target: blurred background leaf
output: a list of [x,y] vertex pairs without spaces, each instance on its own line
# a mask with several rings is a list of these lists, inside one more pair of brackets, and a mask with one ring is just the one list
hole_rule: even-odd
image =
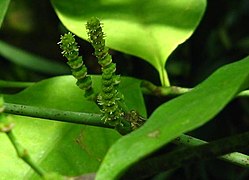
[[1,0],[0,3],[0,10],[1,8],[0,15],[0,28],[2,24],[2,23],[8,8],[8,6],[10,2],[10,0]]
[[43,73],[45,73],[53,75],[58,75],[63,74],[71,72],[66,64],[58,63],[52,60],[49,60],[27,52],[15,47],[8,44],[2,41],[0,41],[0,55],[4,57],[10,61],[16,64],[24,67],[31,70]]

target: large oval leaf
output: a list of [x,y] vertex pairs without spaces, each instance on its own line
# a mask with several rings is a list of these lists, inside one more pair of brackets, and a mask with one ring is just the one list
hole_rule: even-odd
[[[14,116],[14,120],[16,125],[13,131],[22,145],[29,150],[30,154],[38,164],[48,171],[55,171],[64,175],[73,176],[91,172],[96,172],[102,160],[108,149],[120,136],[116,131],[109,129],[71,124],[58,122],[48,121],[44,119],[37,119],[28,117]],[[28,105],[72,111],[99,113],[99,108],[92,102],[88,102],[84,97],[84,93],[75,84],[75,79],[70,76],[61,76],[42,81],[30,87],[18,94],[5,96],[5,101],[8,102]],[[4,134],[0,134],[0,173],[2,179],[35,179],[39,178],[23,161],[18,158],[12,145]],[[132,109],[137,109],[141,114],[146,115],[145,107],[140,89],[140,81],[132,78],[122,78],[120,89],[124,94],[127,102],[127,106]],[[94,76],[93,81],[95,89],[100,89],[100,76]]]
[[165,67],[166,59],[178,45],[186,40],[193,32],[200,20],[204,12],[206,1],[204,0],[155,0],[151,1],[145,0],[110,0],[100,1],[78,0],[51,0],[54,6],[58,16],[62,22],[67,28],[78,36],[84,39],[88,40],[85,28],[86,21],[93,16],[99,17],[104,24],[104,31],[106,34],[106,42],[109,47],[144,59],[155,67],[158,71],[163,85],[168,85]]
[[191,91],[162,105],[154,111],[146,124],[136,131],[118,140],[111,148],[108,152],[97,174],[97,180],[116,179],[130,166],[147,155],[151,153],[164,145],[183,133],[194,129],[202,125],[213,118],[236,94],[245,88],[249,88],[249,57],[248,57],[240,61],[223,67],[218,70],[206,80]]

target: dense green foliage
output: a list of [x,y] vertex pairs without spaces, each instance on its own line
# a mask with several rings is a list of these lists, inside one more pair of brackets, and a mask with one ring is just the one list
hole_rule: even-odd
[[[239,28],[248,13],[245,7],[249,7],[247,1],[222,3],[221,1],[207,3],[206,0],[157,0],[153,1],[135,0],[101,1],[73,0],[51,0],[50,4],[46,2],[35,3],[31,0],[23,2],[0,1],[0,38],[0,174],[0,179],[64,179],[68,177],[94,177],[98,180],[115,179],[130,177],[138,179],[235,179],[248,179],[248,136],[249,106],[248,95],[249,81],[248,30]],[[227,139],[200,146],[205,142],[188,135],[209,141],[227,137]],[[88,123],[87,118],[81,119],[80,113],[84,113],[90,119],[94,119],[97,123]],[[213,11],[219,3],[222,15]],[[163,161],[175,163],[162,167]],[[58,43],[63,51],[61,55]],[[177,86],[193,87],[190,89]],[[121,136],[132,130],[134,131],[126,135]],[[70,75],[70,68],[74,77]],[[69,67],[65,66],[67,60]],[[162,84],[157,86],[152,84]]]

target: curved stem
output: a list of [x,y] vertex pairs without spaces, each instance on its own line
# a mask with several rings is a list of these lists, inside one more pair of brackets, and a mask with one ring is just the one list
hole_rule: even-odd
[[1,107],[0,116],[0,133],[5,133],[14,147],[19,158],[20,158],[25,162],[38,174],[42,177],[46,176],[45,175],[45,172],[33,161],[28,153],[28,151],[22,147],[20,143],[17,140],[13,133],[12,128],[14,127],[14,123],[11,122],[8,116],[7,117],[5,113],[3,113],[4,107],[4,102],[2,97],[0,94],[0,109]]
[[19,157],[24,161],[38,174],[42,177],[46,176],[45,175],[45,173],[43,169],[42,169],[33,161],[28,153],[28,151],[22,147],[18,141],[17,142],[16,138],[13,133],[11,129],[10,131],[6,132],[6,134],[14,147],[18,155],[18,157]]

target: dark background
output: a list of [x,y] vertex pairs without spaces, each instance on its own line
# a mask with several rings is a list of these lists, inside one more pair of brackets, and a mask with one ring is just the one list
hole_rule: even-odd
[[[184,43],[179,46],[171,55],[167,63],[167,68],[171,84],[186,87],[193,87],[202,81],[218,68],[225,64],[237,61],[249,54],[249,28],[248,24],[249,16],[249,0],[209,0],[205,14],[200,24],[192,36]],[[10,5],[7,14],[0,32],[0,39],[22,49],[53,60],[60,63],[64,63],[67,61],[60,55],[60,50],[57,44],[61,35],[67,31],[62,25],[56,15],[49,1],[13,0]],[[231,102],[215,119],[204,126],[190,133],[196,137],[209,141],[246,131],[249,126],[249,103],[248,98],[240,98]],[[173,173],[172,179],[243,179],[248,178],[249,171],[230,164],[219,161],[209,161],[207,162],[201,162],[194,165],[187,165]],[[135,57],[120,53],[112,50],[113,59],[117,63],[118,73],[122,75],[132,76],[142,79],[146,79],[158,85],[160,84],[158,74],[152,66],[144,61]],[[4,80],[27,81],[38,81],[55,75],[36,72],[31,69],[27,69],[21,66],[14,64],[0,55],[0,79]],[[99,74],[100,70],[92,54],[93,50],[88,43],[78,38],[78,40],[81,50],[87,65],[91,73]],[[158,98],[147,96],[145,98],[149,114],[162,103],[170,99],[168,98]]]

